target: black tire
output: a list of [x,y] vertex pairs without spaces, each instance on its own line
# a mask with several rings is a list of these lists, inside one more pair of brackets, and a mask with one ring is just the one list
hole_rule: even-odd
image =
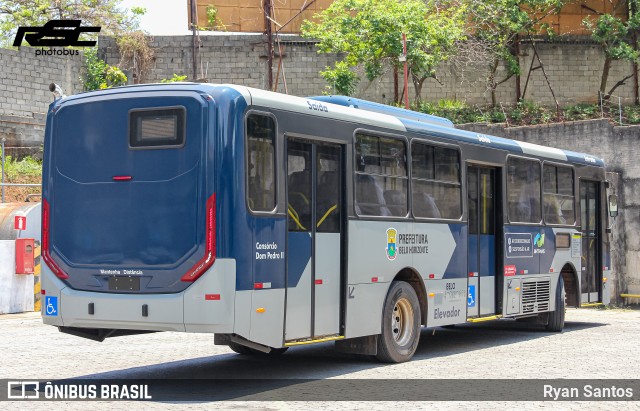
[[563,277],[559,276],[558,285],[556,291],[555,302],[556,302],[554,311],[548,313],[548,320],[545,328],[547,331],[558,332],[562,331],[564,327],[566,307],[566,302],[564,284]]
[[274,356],[281,355],[288,350],[288,347],[280,348],[272,348],[269,353],[265,353],[261,351],[239,344],[233,342],[229,342],[229,348],[235,352],[242,355],[255,355]]
[[382,332],[378,337],[376,358],[381,362],[398,363],[410,360],[416,351],[419,342],[421,325],[421,314],[418,298],[414,290],[408,283],[400,281],[393,281],[390,287],[383,307],[382,318]]

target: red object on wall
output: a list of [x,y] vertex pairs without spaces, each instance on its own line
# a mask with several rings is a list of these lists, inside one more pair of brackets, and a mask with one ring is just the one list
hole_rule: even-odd
[[15,248],[16,252],[15,256],[16,268],[16,274],[34,274],[34,239],[28,238],[22,239],[15,239]]
[[14,229],[19,230],[25,230],[26,228],[26,216],[15,216],[14,219]]

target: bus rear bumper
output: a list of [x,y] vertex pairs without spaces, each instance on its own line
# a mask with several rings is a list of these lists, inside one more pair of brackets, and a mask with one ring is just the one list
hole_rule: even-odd
[[42,314],[43,322],[50,325],[79,328],[127,330],[195,332],[228,333],[233,332],[236,273],[236,264],[234,259],[217,259],[212,267],[189,287],[180,293],[164,294],[130,294],[100,293],[71,289],[51,272],[45,264],[42,265],[42,289],[45,294],[42,298]]

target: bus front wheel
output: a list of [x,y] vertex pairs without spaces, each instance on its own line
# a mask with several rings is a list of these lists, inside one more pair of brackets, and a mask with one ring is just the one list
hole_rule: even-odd
[[410,360],[417,348],[420,336],[420,328],[421,314],[418,298],[414,290],[408,283],[400,281],[393,281],[389,290],[383,307],[382,320],[382,333],[378,337],[376,358],[383,362],[398,363]]

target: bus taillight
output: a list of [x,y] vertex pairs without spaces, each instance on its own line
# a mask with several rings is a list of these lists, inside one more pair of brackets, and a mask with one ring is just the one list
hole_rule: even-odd
[[192,282],[199,278],[203,274],[213,265],[216,255],[216,239],[215,232],[216,224],[215,201],[215,193],[207,200],[206,211],[206,244],[205,253],[202,259],[195,264],[187,273],[182,276],[181,281],[188,282]]
[[52,258],[50,252],[50,213],[48,201],[43,197],[42,204],[42,230],[41,234],[42,238],[42,248],[41,252],[43,260],[56,276],[61,279],[68,279],[69,277],[55,262]]

